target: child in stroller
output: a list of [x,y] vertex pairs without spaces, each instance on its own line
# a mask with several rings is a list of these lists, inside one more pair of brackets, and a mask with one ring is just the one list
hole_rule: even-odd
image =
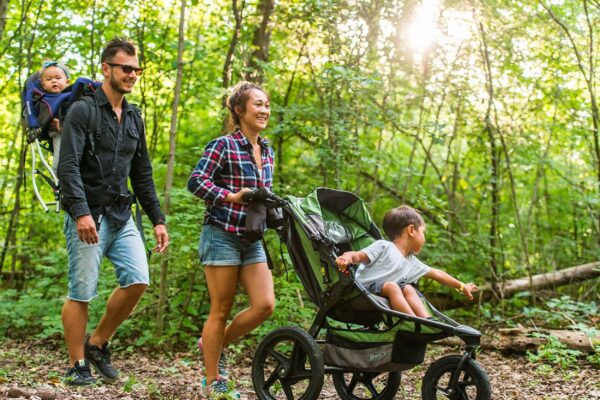
[[445,272],[428,266],[414,256],[420,252],[425,242],[425,223],[420,214],[414,208],[404,205],[387,212],[383,220],[383,230],[392,241],[378,240],[360,251],[350,251],[344,253],[336,259],[336,264],[341,271],[345,271],[350,264],[361,264],[355,273],[356,279],[361,284],[370,292],[388,299],[392,309],[411,315],[423,318],[431,318],[431,314],[427,310],[413,285],[421,277],[430,278],[456,290],[470,300],[474,299],[472,293],[478,290],[477,286],[472,283],[464,284]]
[[462,354],[445,356],[432,363],[424,375],[421,392],[424,400],[450,399],[455,400],[491,400],[491,388],[488,376],[475,359],[481,333],[475,329],[458,323],[438,311],[416,290],[425,308],[434,319],[423,318],[394,310],[386,299],[367,291],[355,278],[357,266],[351,263],[343,272],[338,269],[336,259],[344,253],[364,249],[382,237],[378,229],[373,223],[362,200],[352,193],[325,188],[318,188],[304,198],[287,196],[275,207],[280,207],[283,217],[277,229],[281,242],[285,244],[297,275],[308,296],[317,306],[316,315],[308,331],[296,326],[279,327],[262,338],[253,358],[252,371],[253,386],[258,400],[314,400],[319,398],[326,373],[331,375],[338,396],[343,400],[393,400],[400,386],[401,371],[409,370],[423,362],[428,343],[456,335],[466,344]]

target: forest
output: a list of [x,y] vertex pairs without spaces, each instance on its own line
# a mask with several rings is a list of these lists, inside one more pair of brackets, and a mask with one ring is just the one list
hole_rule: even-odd
[[[231,87],[243,79],[259,84],[269,93],[272,111],[265,133],[275,151],[274,194],[303,198],[321,186],[351,192],[363,199],[374,223],[379,227],[386,211],[403,203],[420,210],[425,221],[427,242],[418,258],[482,289],[473,302],[429,280],[418,287],[445,314],[484,333],[478,361],[489,374],[493,399],[600,399],[600,313],[600,117],[598,91],[600,56],[600,2],[596,0],[168,0],[119,2],[114,0],[0,0],[0,393],[0,397],[59,399],[76,398],[197,399],[202,366],[195,346],[211,304],[197,248],[206,204],[186,190],[187,181],[208,142],[227,133],[225,99]],[[27,79],[47,60],[61,61],[75,77],[102,80],[100,52],[114,36],[133,40],[143,72],[128,100],[142,109],[155,183],[167,221],[170,243],[167,253],[149,257],[151,283],[138,306],[112,339],[115,363],[127,371],[118,383],[76,391],[60,383],[67,361],[60,315],[67,291],[67,253],[63,231],[64,211],[44,210],[35,195],[34,178],[43,197],[53,199],[53,191],[34,170],[42,168],[40,156],[51,162],[52,154],[43,150],[32,165],[33,151],[22,123],[23,92]],[[250,373],[254,351],[267,333],[284,326],[310,327],[318,311],[295,273],[289,251],[273,231],[266,231],[265,242],[273,259],[276,301],[275,313],[252,333],[230,346],[243,398],[255,399]],[[421,399],[421,378],[429,363],[442,354],[461,354],[459,343],[450,340],[428,346],[425,364],[404,373],[396,399]],[[90,304],[90,329],[98,323],[107,299],[117,284],[111,263],[103,261],[97,299]],[[319,399],[340,399],[328,377]],[[149,218],[142,218],[149,247],[155,245]],[[234,312],[248,306],[242,293],[236,297]]]

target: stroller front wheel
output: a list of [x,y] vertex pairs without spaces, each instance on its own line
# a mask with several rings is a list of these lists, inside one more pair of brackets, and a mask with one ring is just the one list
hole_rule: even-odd
[[316,341],[305,331],[297,327],[283,327],[270,332],[261,342],[256,350],[252,365],[252,381],[255,392],[259,400],[314,400],[319,397],[324,381],[324,362],[322,353]]
[[401,382],[401,373],[392,371],[387,373],[387,377],[383,372],[371,372],[357,371],[359,372],[337,373],[332,374],[333,381],[336,391],[342,400],[390,400],[394,399]]
[[[466,360],[460,371],[456,371],[462,356],[458,355],[449,355],[434,362],[429,368],[425,374],[422,385],[422,400],[438,400],[442,399],[459,400],[491,400],[491,387],[488,375],[476,361],[470,358]],[[457,384],[451,384],[455,378]]]

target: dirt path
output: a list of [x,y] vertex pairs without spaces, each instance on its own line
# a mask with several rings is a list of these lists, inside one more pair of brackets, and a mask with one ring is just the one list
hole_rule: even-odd
[[[193,351],[181,353],[155,355],[129,352],[125,349],[114,352],[113,363],[121,369],[121,378],[115,383],[75,389],[62,385],[61,378],[64,370],[65,354],[61,348],[49,348],[47,344],[31,342],[26,343],[4,342],[0,344],[0,398],[39,400],[94,399],[165,399],[182,400],[199,399],[200,381],[199,355]],[[567,371],[550,369],[529,363],[526,358],[521,356],[505,357],[493,352],[485,352],[479,355],[478,360],[490,377],[494,400],[585,400],[600,399],[600,371],[582,363],[578,367]],[[439,346],[430,346],[425,364],[403,374],[401,387],[395,399],[420,400],[420,383],[425,370],[431,362],[445,354],[457,354],[455,349]],[[256,400],[250,378],[251,356],[247,354],[238,356],[230,369],[230,375],[237,378],[243,399]],[[328,400],[339,399],[328,375],[320,399]]]

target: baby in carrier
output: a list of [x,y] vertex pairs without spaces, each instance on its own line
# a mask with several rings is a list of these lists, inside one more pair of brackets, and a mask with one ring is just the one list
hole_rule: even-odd
[[[70,81],[70,74],[67,68],[62,64],[55,61],[48,61],[43,63],[40,75],[40,85],[42,90],[46,93],[50,93],[57,94],[62,92],[68,85]],[[56,171],[58,164],[58,156],[60,148],[61,134],[62,131],[61,120],[66,114],[65,102],[59,109],[57,115],[53,115],[46,128],[48,137],[52,140],[52,146],[54,155],[52,167]],[[38,115],[44,106],[42,102],[38,101],[36,103]]]

